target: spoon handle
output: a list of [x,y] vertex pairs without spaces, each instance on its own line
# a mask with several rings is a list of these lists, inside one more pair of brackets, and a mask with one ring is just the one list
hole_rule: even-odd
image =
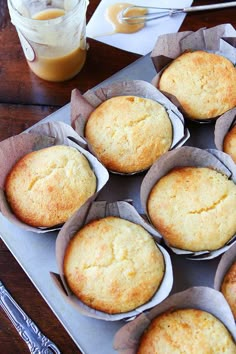
[[48,354],[55,353],[60,354],[59,349],[55,345],[55,344],[42,334],[36,325],[26,314],[16,302],[9,293],[1,281],[0,282],[0,305],[18,332],[21,337],[26,343],[31,353],[38,354]]

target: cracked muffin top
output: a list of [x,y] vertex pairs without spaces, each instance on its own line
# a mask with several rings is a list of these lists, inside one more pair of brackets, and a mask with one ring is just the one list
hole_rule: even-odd
[[198,309],[184,308],[186,309],[178,309],[162,313],[152,320],[150,325],[141,338],[137,352],[137,354],[170,354],[174,353],[189,354],[204,354],[208,353],[215,354],[236,354],[236,345],[230,333],[223,323],[217,318],[208,312]]
[[49,227],[64,223],[96,190],[96,177],[84,155],[80,153],[77,149],[63,145],[56,145],[36,151],[30,153],[21,158],[13,167],[6,179],[5,186],[5,192],[7,200],[13,212],[20,220],[29,225],[36,227]]
[[171,64],[164,69],[159,81],[158,88],[162,91],[170,94],[176,97],[188,117],[198,120],[212,119],[217,117],[236,106],[236,69],[233,64],[226,58],[220,55],[199,50],[200,51],[188,52],[184,53],[172,61]]
[[151,235],[141,226],[127,220],[116,217],[110,216],[104,218],[92,221],[84,226],[70,241],[66,250],[63,265],[65,278],[72,292],[83,302],[88,306],[97,310],[110,314],[123,313],[134,309],[149,301],[159,287],[163,278],[165,269],[164,258]]
[[85,136],[90,145],[91,149],[101,162],[111,171],[122,173],[135,173],[147,169],[163,154],[171,148],[172,140],[172,125],[168,115],[164,107],[156,101],[150,99],[134,96],[117,96],[109,99],[100,104],[90,115],[85,128]]
[[172,170],[155,184],[150,193],[147,204],[147,208],[149,216],[153,224],[156,228],[163,236],[165,240],[170,246],[185,250],[194,251],[215,250],[225,245],[233,236],[236,232],[236,185],[224,175],[217,171],[206,167],[181,167]]

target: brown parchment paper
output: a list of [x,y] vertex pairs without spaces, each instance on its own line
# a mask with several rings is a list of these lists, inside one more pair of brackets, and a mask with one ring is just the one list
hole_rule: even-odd
[[[57,288],[64,298],[78,310],[81,314],[91,317],[108,321],[115,321],[136,316],[142,312],[154,306],[164,300],[171,291],[173,283],[173,277],[172,266],[169,254],[163,247],[158,244],[160,241],[160,237],[156,230],[140,216],[134,207],[125,201],[121,201],[110,203],[103,201],[98,201],[94,202],[88,201],[64,224],[57,237],[56,242],[56,256],[59,274],[51,273],[52,278]],[[109,315],[103,312],[94,310],[83,303],[71,292],[66,283],[63,272],[63,264],[65,252],[70,239],[75,235],[78,230],[88,223],[93,220],[113,215],[125,219],[140,225],[152,235],[156,242],[158,248],[159,248],[163,255],[165,263],[165,274],[161,284],[156,293],[150,301],[134,310],[125,313]]]
[[[156,87],[158,87],[159,80],[162,72],[171,61],[186,51],[201,50],[212,52],[227,57],[235,66],[236,62],[236,32],[234,28],[231,24],[223,24],[210,28],[202,28],[196,31],[197,32],[189,31],[176,33],[172,33],[159,36],[153,49],[151,54],[151,58],[157,72],[151,83]],[[175,105],[182,111],[184,111],[176,97],[173,96],[166,93],[166,94]],[[198,122],[211,122],[216,119],[200,120],[191,118],[191,120]]]
[[217,268],[214,281],[214,288],[219,291],[220,291],[222,282],[224,278],[225,275],[230,267],[236,260],[236,243],[226,252],[225,252],[223,256],[222,256]]
[[31,128],[26,131],[29,133],[38,134],[50,137],[53,137],[54,141],[54,144],[58,145],[61,144],[68,144],[68,140],[74,141],[74,142],[78,143],[78,145],[86,149],[87,145],[85,140],[81,138],[71,126],[63,122],[57,121],[53,122],[50,122],[38,124],[35,125]]
[[33,227],[22,222],[13,214],[5,196],[4,189],[5,179],[12,168],[19,159],[28,153],[47,147],[55,145],[66,145],[74,147],[82,153],[88,160],[97,178],[97,188],[93,198],[94,199],[106,183],[108,181],[109,175],[105,167],[89,152],[81,146],[85,146],[85,142],[78,135],[70,126],[62,122],[51,122],[49,123],[39,124],[28,132],[17,135],[5,140],[0,143],[0,163],[1,167],[0,174],[0,210],[2,213],[9,221],[26,230],[39,233],[43,233],[58,229],[61,227],[51,228],[39,228]]
[[135,354],[138,348],[139,340],[144,330],[148,327],[152,320],[160,314],[169,310],[192,308],[199,309],[210,313],[221,321],[229,331],[236,342],[236,328],[232,313],[227,302],[221,293],[213,289],[206,287],[193,287],[175,294],[169,297],[150,311],[139,316],[134,320],[125,325],[116,333],[113,344],[115,350],[116,350],[121,354]]
[[217,148],[218,149],[221,151],[223,151],[223,145],[225,136],[232,128],[236,123],[236,108],[235,108],[231,110],[222,115],[221,117],[217,119],[215,126],[214,135],[214,141]]
[[[141,184],[140,195],[141,203],[145,213],[148,218],[147,203],[150,192],[159,179],[168,173],[172,169],[176,167],[192,166],[201,167],[207,167],[212,168],[224,174],[236,184],[236,166],[230,156],[220,151],[214,149],[204,150],[199,148],[184,146],[176,150],[170,151],[163,155],[160,159],[156,161],[145,176]],[[208,260],[216,257],[228,250],[236,241],[236,235],[233,235],[232,237],[225,246],[217,250],[213,251],[204,250],[199,252],[193,252],[186,250],[182,250],[169,246],[167,241],[165,242],[167,246],[171,248],[174,253],[181,255],[187,255],[189,259],[202,260]]]
[[[86,140],[84,136],[85,125],[92,111],[104,101],[112,97],[124,95],[133,95],[151,99],[156,101],[165,107],[171,121],[173,134],[173,141],[170,149],[173,149],[183,145],[189,137],[189,132],[184,123],[184,118],[175,105],[151,84],[145,81],[139,80],[131,80],[129,81],[118,81],[107,86],[99,88],[96,91],[90,90],[83,95],[76,89],[73,90],[71,96],[71,125],[82,138]],[[92,147],[89,145],[90,151],[94,154]]]

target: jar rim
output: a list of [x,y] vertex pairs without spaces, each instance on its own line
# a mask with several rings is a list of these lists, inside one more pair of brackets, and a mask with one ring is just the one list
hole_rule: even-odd
[[[44,20],[33,19],[33,18],[23,16],[16,8],[14,5],[12,0],[7,0],[8,2],[8,6],[12,21],[15,26],[14,20],[12,18],[13,17],[18,21],[22,23],[26,23],[30,25],[35,25],[40,24],[41,27],[46,27],[50,25],[54,25],[61,24],[61,22],[70,22],[72,17],[78,16],[78,11],[79,13],[81,18],[85,15],[87,7],[89,0],[78,0],[74,7],[67,11],[66,11],[64,15],[50,19]],[[79,11],[83,5],[85,11],[84,12],[80,12]],[[46,9],[57,9],[59,8],[53,7],[49,7]]]

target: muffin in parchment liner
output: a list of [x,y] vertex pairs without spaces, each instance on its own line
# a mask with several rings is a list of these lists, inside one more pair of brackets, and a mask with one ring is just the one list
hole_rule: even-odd
[[101,161],[110,172],[121,174],[133,174],[141,172],[147,169],[165,152],[183,145],[189,137],[189,133],[185,126],[183,116],[173,104],[150,83],[140,80],[132,80],[128,81],[118,81],[107,86],[99,88],[95,91],[89,90],[82,96],[77,89],[72,91],[71,100],[71,122],[72,126],[83,139],[87,140],[90,151]]
[[[70,126],[62,122],[52,122],[35,125],[35,127],[28,131],[5,140],[0,143],[0,160],[1,164],[0,183],[0,208],[1,212],[9,221],[26,230],[39,233],[43,233],[54,230],[60,229],[63,222],[54,224],[35,226],[35,224],[30,222],[26,222],[30,209],[30,217],[37,219],[41,209],[43,215],[45,211],[56,220],[65,212],[61,209],[65,208],[67,214],[66,219],[69,217],[89,198],[95,199],[99,192],[108,181],[109,175],[105,168],[93,155],[83,148],[86,144]],[[81,193],[76,199],[76,193],[73,193],[73,198],[69,198],[73,190],[71,178],[77,179],[77,174],[75,171],[78,167],[70,161],[72,155],[82,161],[81,169],[85,169],[84,176],[87,176],[94,185],[86,187],[86,192]],[[75,182],[80,185],[84,180]],[[58,202],[54,201],[58,196]],[[49,215],[45,215],[46,221]],[[59,206],[63,204],[63,208]]]
[[222,292],[228,302],[231,309],[233,313],[235,321],[236,321],[236,244],[234,244],[221,258],[216,271],[214,282],[214,288],[217,290]]
[[[171,291],[173,282],[172,264],[168,252],[158,244],[160,240],[158,233],[140,216],[134,207],[125,201],[109,203],[105,201],[98,201],[94,202],[88,202],[65,223],[58,235],[56,242],[56,256],[59,274],[51,273],[52,279],[62,296],[82,314],[86,316],[109,321],[114,321],[131,318],[163,301]],[[139,306],[132,309],[134,301],[141,301]],[[149,292],[148,297],[145,301],[142,293]],[[160,270],[163,274],[159,277]],[[130,307],[130,311],[124,309]],[[152,269],[151,273],[147,269]],[[76,288],[80,289],[78,293]]]
[[[193,318],[186,319],[184,315],[167,323],[163,323],[163,325],[155,335],[160,345],[158,353],[170,353],[177,349],[180,353],[182,348],[187,353],[204,353],[208,352],[217,353],[228,353],[233,354],[236,350],[236,329],[233,317],[227,302],[221,293],[209,287],[193,287],[170,296],[161,303],[149,311],[142,314],[132,321],[124,325],[116,334],[114,338],[113,345],[114,349],[120,354],[135,354],[139,353],[139,348],[142,341],[142,337],[147,331],[152,322],[161,318],[167,318],[174,314],[188,310],[193,311]],[[156,353],[154,349],[155,345],[153,342],[150,353]],[[147,353],[144,351],[140,351],[140,353]],[[203,316],[205,312],[207,316]]]
[[236,32],[232,25],[228,24],[224,24],[207,29],[202,28],[195,32],[189,31],[172,34],[161,35],[157,40],[152,52],[151,57],[157,72],[156,76],[152,79],[152,84],[163,92],[183,113],[185,118],[192,120],[199,123],[208,123],[214,121],[228,110],[233,109],[236,105],[236,46],[235,44]]
[[198,148],[185,146],[167,153],[154,164],[143,179],[140,192],[141,202],[145,213],[158,232],[162,235],[165,242],[176,254],[188,256],[189,259],[209,259],[214,258],[223,253],[233,245],[236,241],[236,171],[234,161],[226,154],[215,149],[203,150]]
[[222,151],[230,155],[236,164],[236,108],[234,108],[223,115],[216,121],[214,133],[214,138],[215,144],[218,150]]

